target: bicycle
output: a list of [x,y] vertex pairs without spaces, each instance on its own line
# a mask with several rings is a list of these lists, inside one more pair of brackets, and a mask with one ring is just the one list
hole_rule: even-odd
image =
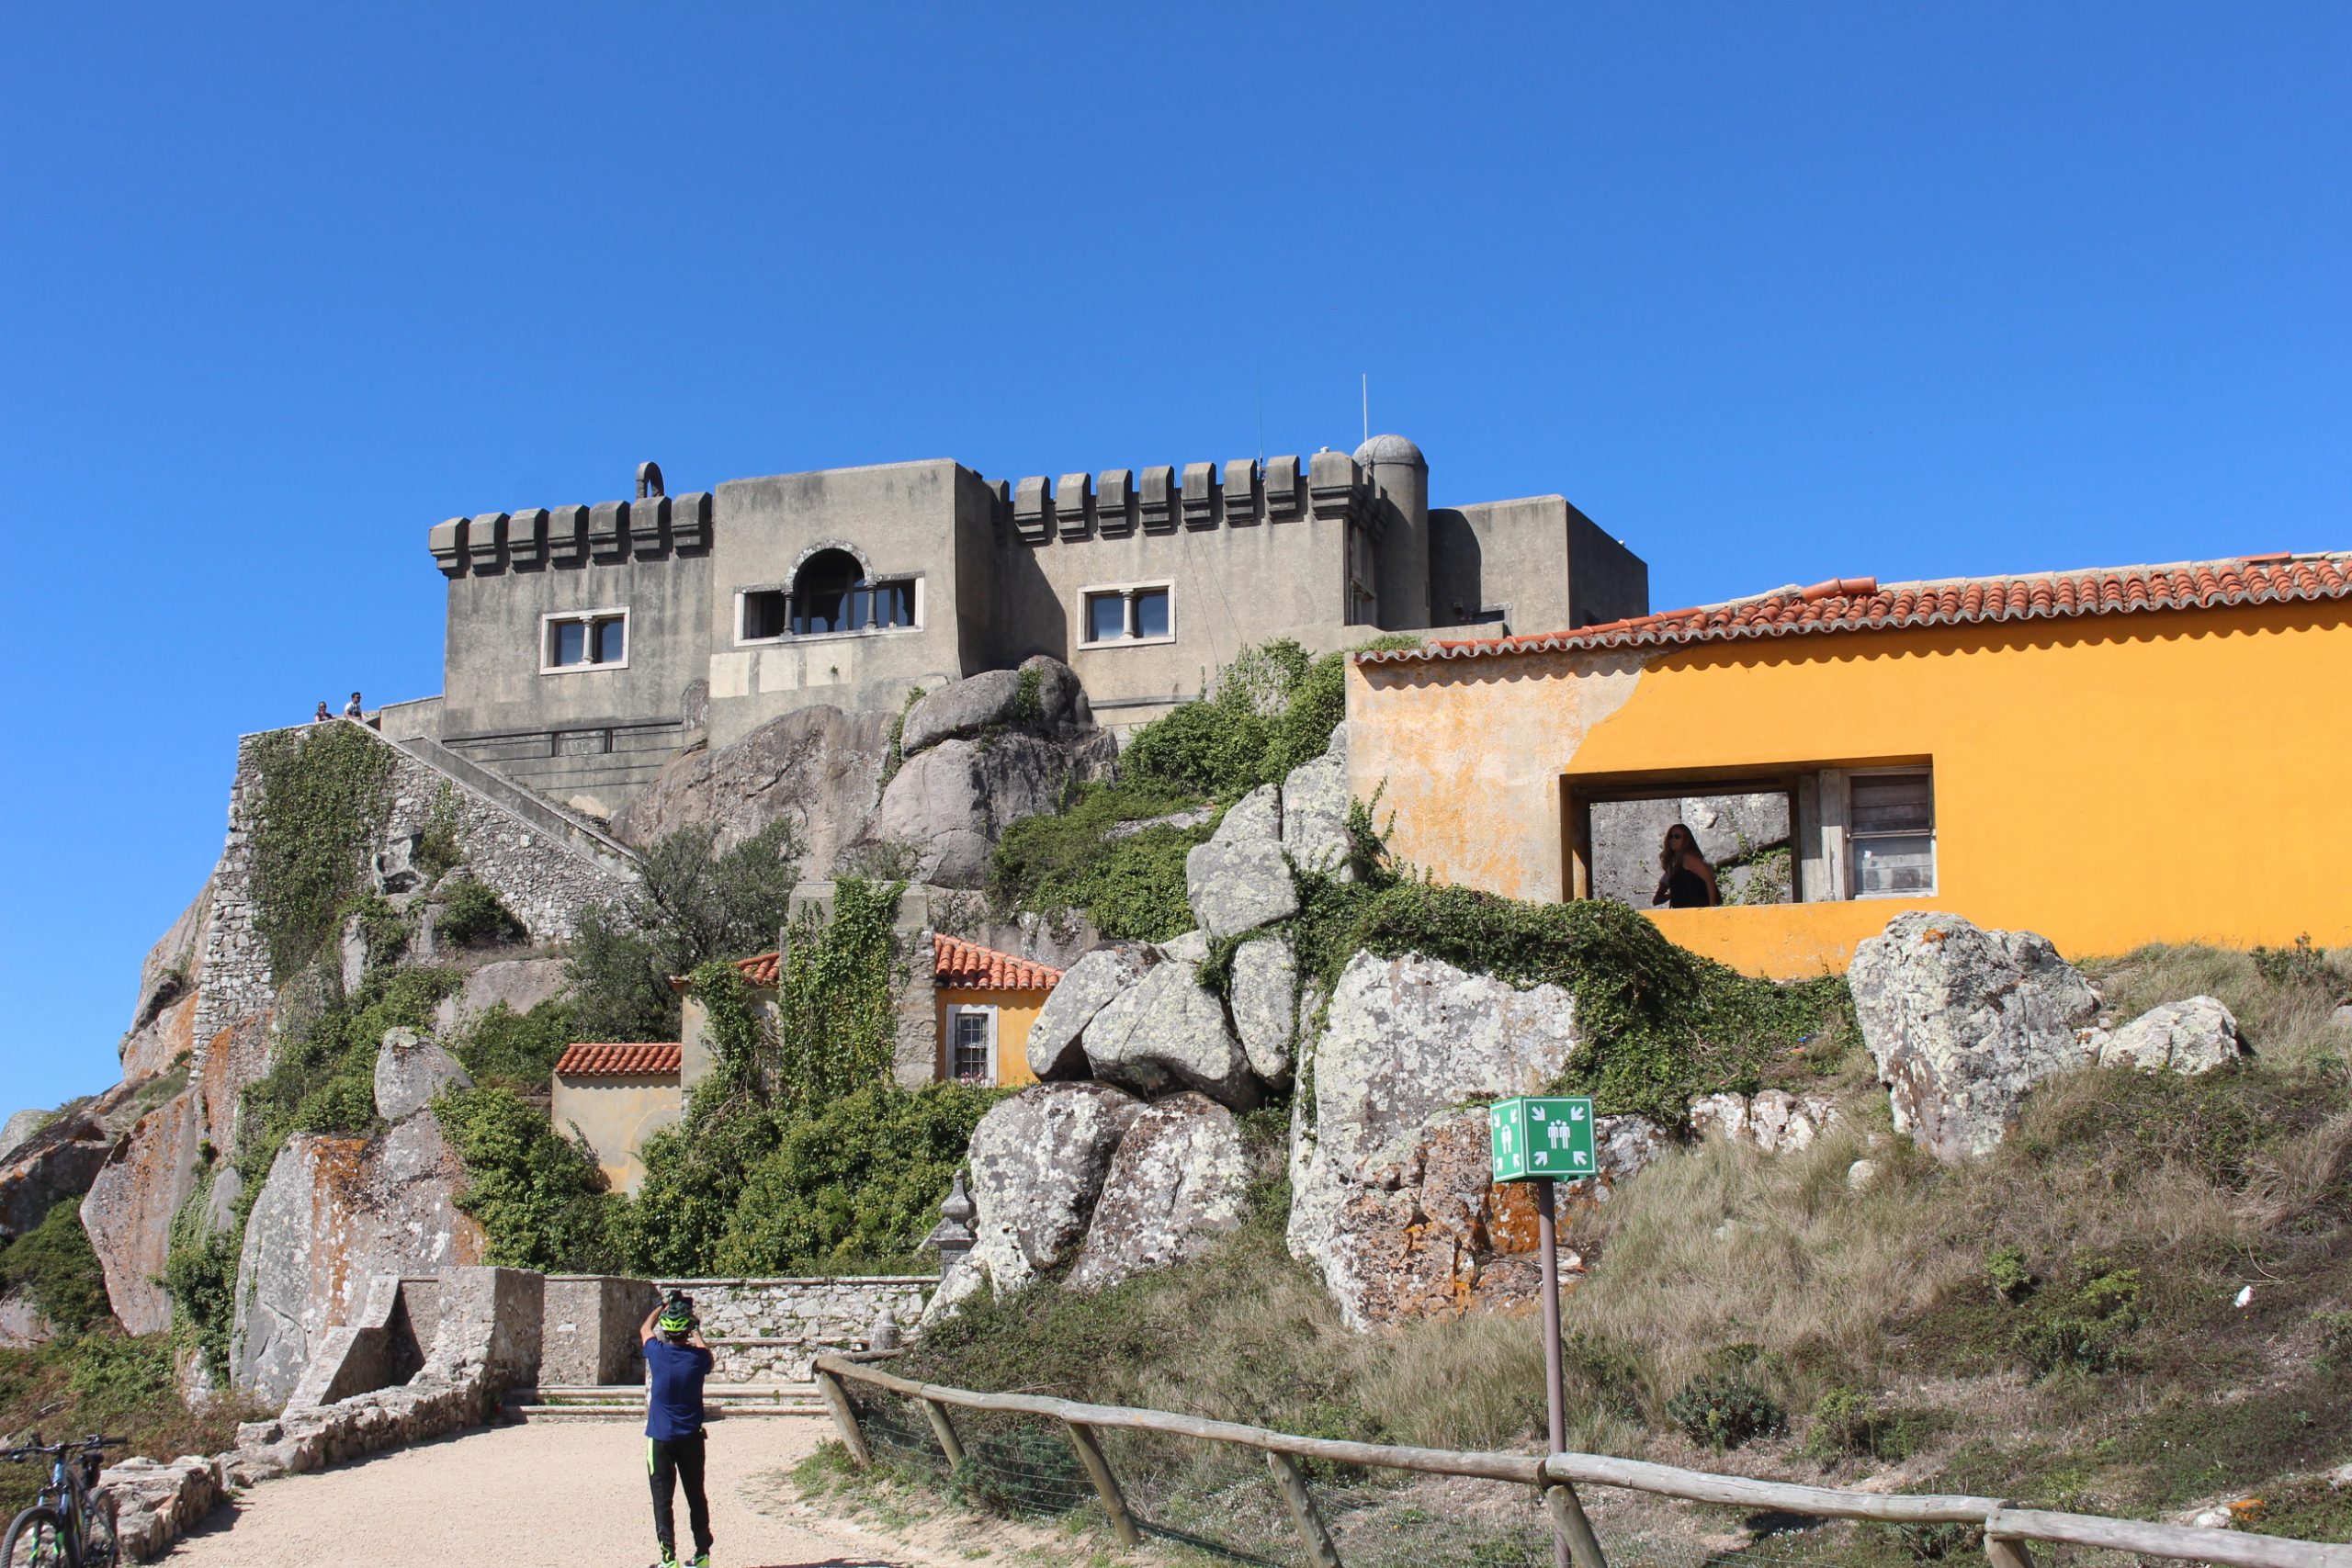
[[35,1433],[32,1444],[0,1451],[0,1462],[20,1462],[47,1459],[51,1467],[50,1479],[34,1504],[17,1514],[0,1542],[0,1568],[114,1568],[118,1562],[114,1499],[91,1497],[100,1471],[103,1448],[126,1446],[128,1438],[97,1436],[43,1447]]

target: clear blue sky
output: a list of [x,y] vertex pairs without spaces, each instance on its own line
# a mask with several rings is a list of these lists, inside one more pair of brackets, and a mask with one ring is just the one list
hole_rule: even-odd
[[1364,373],[1374,423],[1423,444],[1438,502],[1563,491],[1649,560],[1657,608],[1835,575],[1929,576],[2347,546],[2352,476],[2352,7],[1973,3],[1930,6],[1021,7],[16,6],[0,63],[0,457],[9,477],[0,967],[0,1113],[110,1082],[141,953],[197,889],[220,850],[234,739],[362,686],[375,701],[439,689],[442,588],[424,536],[448,514],[624,495],[637,460],[658,458],[676,491],[747,475],[942,455],[1005,476],[1242,456],[1275,452],[1353,444]]

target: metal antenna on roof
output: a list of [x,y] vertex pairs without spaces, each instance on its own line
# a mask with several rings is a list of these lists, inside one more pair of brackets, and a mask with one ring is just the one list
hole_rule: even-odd
[[1258,458],[1259,467],[1262,473],[1264,464],[1264,418],[1262,371],[1261,361],[1257,368]]

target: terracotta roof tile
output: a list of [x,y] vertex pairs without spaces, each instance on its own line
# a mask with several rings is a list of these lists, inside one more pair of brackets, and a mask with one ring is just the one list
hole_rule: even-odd
[[1740,639],[2352,598],[2352,551],[2300,556],[2278,554],[2154,567],[2134,566],[2031,576],[1951,580],[1882,585],[1873,579],[1832,580],[1803,589],[1792,586],[1747,599],[1642,616],[1551,634],[1432,642],[1413,649],[1357,653],[1356,662],[1369,664],[1581,649],[1675,645]]
[[1050,989],[1062,978],[1062,971],[1002,953],[946,934],[934,934],[934,983],[941,986],[977,989],[1007,990]]
[[677,1043],[581,1043],[569,1044],[553,1070],[557,1075],[569,1077],[676,1075],[681,1071],[682,1045]]
[[779,951],[773,951],[735,962],[735,966],[749,984],[761,988],[773,988],[778,982],[781,954]]

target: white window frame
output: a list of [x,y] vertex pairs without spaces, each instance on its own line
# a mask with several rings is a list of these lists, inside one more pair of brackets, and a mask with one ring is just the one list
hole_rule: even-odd
[[[1080,636],[1075,646],[1086,649],[1161,646],[1177,642],[1179,635],[1178,610],[1172,578],[1087,585],[1078,590],[1078,625]],[[1096,640],[1091,638],[1090,600],[1113,593],[1124,596],[1125,635],[1114,638]],[[1139,592],[1162,591],[1167,593],[1169,631],[1164,635],[1138,637],[1132,634],[1136,622],[1135,597]]]
[[1928,784],[1928,823],[1925,832],[1929,843],[1931,872],[1930,886],[1927,888],[1867,893],[1854,886],[1854,856],[1858,842],[1879,838],[1908,838],[1919,836],[1917,829],[1896,831],[1857,831],[1851,825],[1851,804],[1844,807],[1839,856],[1848,901],[1911,900],[1939,897],[1940,883],[1940,836],[1934,766],[1932,762],[1843,770],[1841,791],[1850,802],[1850,783],[1857,778],[1916,775],[1924,776]]
[[866,581],[875,583],[910,583],[912,590],[912,623],[908,626],[864,627],[842,631],[802,635],[792,633],[788,615],[786,632],[770,637],[752,637],[745,635],[748,595],[757,592],[781,592],[787,596],[787,609],[793,584],[789,581],[744,584],[734,591],[733,646],[755,648],[870,637],[905,636],[922,632],[925,626],[927,606],[926,574],[919,571],[874,575]]
[[950,1003],[947,1009],[947,1027],[943,1043],[943,1082],[961,1082],[956,1071],[958,1021],[965,1016],[979,1016],[986,1020],[988,1066],[983,1086],[993,1087],[998,1083],[1000,1070],[998,1010],[994,1004]]
[[[548,612],[540,615],[538,632],[539,672],[543,675],[563,675],[628,669],[634,644],[629,610],[625,604],[587,610]],[[558,623],[579,622],[591,625],[595,621],[618,617],[623,626],[623,657],[619,661],[601,663],[586,660],[573,664],[552,663],[552,630]]]

